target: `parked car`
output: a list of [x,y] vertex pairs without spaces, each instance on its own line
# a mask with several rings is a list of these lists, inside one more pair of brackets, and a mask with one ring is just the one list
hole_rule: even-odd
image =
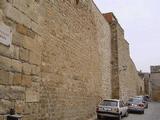
[[144,96],[137,96],[133,97],[136,98],[141,99],[144,104],[144,108],[148,108],[148,99]]
[[151,102],[151,97],[150,99],[149,95],[144,95],[144,97],[145,101],[150,102]]
[[128,103],[128,112],[142,112],[140,113],[144,114],[145,107],[142,99],[138,98],[131,98],[129,99],[127,105]]
[[119,119],[117,120],[121,120],[122,116],[126,116],[127,118],[128,114],[128,106],[126,106],[122,100],[112,99],[106,99],[108,100],[104,100],[98,105],[96,110],[97,114],[97,119],[101,119],[103,117],[113,117]]

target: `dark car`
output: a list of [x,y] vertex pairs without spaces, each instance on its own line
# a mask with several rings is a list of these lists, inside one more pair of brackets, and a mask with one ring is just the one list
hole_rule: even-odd
[[149,96],[150,95],[145,95],[144,98],[145,101],[150,102],[151,100]]
[[131,98],[130,100],[129,98],[127,105],[128,103],[128,111],[131,112],[142,112],[140,113],[144,114],[145,106],[142,99],[136,98]]
[[144,104],[144,107],[147,108],[148,108],[148,101],[147,97],[143,96],[135,96],[137,97],[133,97],[136,98],[141,99]]

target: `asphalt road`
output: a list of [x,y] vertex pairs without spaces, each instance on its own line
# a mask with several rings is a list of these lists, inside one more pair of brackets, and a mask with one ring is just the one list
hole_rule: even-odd
[[[150,104],[149,102],[149,106],[148,109],[145,109],[145,113],[144,114],[136,113],[130,113],[128,117],[125,117],[121,119],[124,120],[160,120],[160,103],[155,102],[151,102]],[[102,119],[105,120],[115,120],[117,119],[105,118],[107,119]]]
[[145,113],[143,114],[134,114],[136,113],[132,114],[134,113],[130,114],[129,114],[128,118],[124,118],[121,120],[160,120],[160,103],[152,102],[148,104],[150,105],[149,106],[148,109],[145,109]]

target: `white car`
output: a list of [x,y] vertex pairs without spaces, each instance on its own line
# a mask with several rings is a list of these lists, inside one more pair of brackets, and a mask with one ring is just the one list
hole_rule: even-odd
[[101,119],[103,117],[113,117],[119,119],[117,120],[121,120],[122,116],[126,116],[127,118],[128,114],[128,106],[126,106],[122,100],[112,99],[106,99],[108,100],[103,100],[97,107],[96,111],[97,115],[97,119]]

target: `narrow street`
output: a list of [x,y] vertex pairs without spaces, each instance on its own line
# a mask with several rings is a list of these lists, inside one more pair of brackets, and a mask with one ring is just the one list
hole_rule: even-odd
[[[124,120],[160,120],[160,103],[154,102],[150,103],[149,104],[149,108],[147,109],[145,109],[145,113],[144,114],[134,113],[130,113],[128,117],[127,118],[125,117],[121,119]],[[109,118],[107,119],[108,118],[102,120],[117,120],[115,119],[111,119]]]
[[129,114],[128,118],[124,118],[121,120],[160,120],[160,103],[153,102],[149,104],[149,108],[147,109],[145,109],[145,111],[144,115],[142,114]]

